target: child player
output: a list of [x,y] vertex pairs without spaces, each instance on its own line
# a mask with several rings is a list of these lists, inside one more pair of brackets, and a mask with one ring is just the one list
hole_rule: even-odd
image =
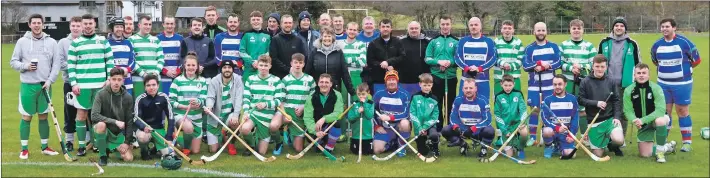
[[367,97],[370,95],[369,86],[365,83],[361,83],[357,88],[357,95],[358,99],[353,106],[351,110],[348,111],[347,117],[353,130],[351,139],[350,140],[350,149],[353,154],[358,154],[360,145],[360,139],[362,139],[362,153],[366,155],[373,154],[373,147],[372,143],[373,139],[373,126],[374,110],[374,102]]
[[281,103],[285,95],[283,91],[284,85],[278,77],[268,73],[271,66],[271,58],[267,55],[261,55],[258,59],[258,75],[252,75],[245,82],[242,111],[244,110],[243,118],[247,118],[241,129],[242,134],[253,138],[248,138],[250,146],[255,146],[258,140],[258,152],[262,155],[266,153],[271,135],[270,132],[276,132],[280,128],[282,121],[278,119],[272,119],[276,109]]
[[[303,72],[303,70],[305,63],[305,56],[299,52],[292,55],[290,73],[282,79],[285,87],[285,97],[282,105],[284,110],[293,120],[284,124],[288,125],[296,124],[301,128],[306,128],[303,120],[304,106],[309,96],[315,89],[315,82],[313,77]],[[293,146],[295,151],[299,152],[303,149],[304,137],[304,132],[298,129],[298,127],[290,126],[288,128],[289,138],[283,138],[293,140]],[[283,144],[281,140],[276,140],[277,145],[273,151],[274,155],[279,155]],[[283,115],[278,112],[275,115],[274,119],[283,119]],[[281,134],[274,134],[271,136],[276,136]]]
[[518,131],[506,147],[504,149],[506,155],[513,156],[514,151],[517,151],[519,160],[525,159],[524,148],[525,148],[529,133],[527,127],[527,123],[521,124],[524,119],[520,117],[526,112],[526,101],[523,96],[522,92],[513,88],[516,84],[515,79],[512,75],[506,74],[502,76],[501,85],[502,91],[496,94],[495,97],[494,112],[497,124],[497,128],[501,131],[501,136],[498,141],[501,146],[503,144],[502,141],[508,139],[514,130],[515,130],[519,127]]
[[432,75],[427,73],[419,75],[419,85],[422,90],[412,95],[412,100],[410,103],[410,119],[412,123],[414,133],[420,136],[416,139],[417,145],[417,149],[421,154],[426,155],[431,153],[435,156],[440,156],[439,148],[438,147],[440,135],[435,127],[431,127],[437,123],[439,114],[438,103],[436,97],[431,93],[433,85],[433,79]]

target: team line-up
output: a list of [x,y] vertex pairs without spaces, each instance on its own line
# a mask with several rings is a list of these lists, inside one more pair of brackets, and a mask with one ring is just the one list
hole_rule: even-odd
[[[20,159],[29,159],[30,121],[38,113],[42,155],[59,155],[48,146],[49,130],[47,115],[50,110],[65,159],[73,162],[74,141],[78,142],[77,156],[86,156],[88,150],[98,151],[100,165],[107,165],[110,152],[117,153],[124,162],[133,160],[132,150],[139,147],[142,160],[177,154],[194,165],[214,160],[226,148],[231,156],[237,154],[236,141],[245,147],[244,155],[253,155],[262,161],[274,161],[285,146],[291,146],[299,154],[286,156],[290,159],[299,159],[312,148],[332,160],[336,143],[347,140],[352,154],[371,155],[374,160],[387,160],[395,156],[404,157],[408,149],[425,162],[432,162],[441,157],[439,142],[441,135],[464,156],[470,154],[469,138],[481,161],[492,161],[500,154],[522,164],[533,164],[535,160],[525,161],[525,148],[535,145],[544,146],[544,157],[572,158],[580,147],[595,161],[609,161],[606,150],[622,157],[627,129],[631,129],[642,157],[655,156],[657,162],[666,162],[664,154],[675,151],[676,141],[667,141],[674,106],[682,136],[682,151],[691,152],[692,124],[688,109],[691,102],[693,68],[701,62],[697,47],[687,38],[675,33],[676,23],[672,18],[660,21],[661,36],[650,50],[653,63],[657,68],[657,83],[649,80],[649,65],[640,62],[639,45],[626,34],[627,22],[621,17],[614,20],[612,32],[597,45],[583,39],[584,23],[576,18],[569,23],[570,38],[558,44],[547,40],[547,26],[540,21],[534,25],[535,40],[527,45],[514,35],[515,26],[511,20],[502,21],[501,36],[494,39],[482,35],[482,22],[475,16],[466,23],[470,34],[460,39],[450,34],[453,23],[452,17],[442,16],[439,20],[440,34],[433,38],[425,38],[417,21],[409,22],[406,37],[391,37],[392,22],[386,18],[376,23],[372,17],[365,17],[361,24],[353,22],[344,24],[343,15],[321,14],[317,22],[320,30],[313,29],[310,12],[303,11],[296,17],[274,13],[267,16],[256,10],[249,15],[250,31],[239,32],[239,16],[231,13],[227,18],[227,29],[216,25],[218,17],[215,6],[205,9],[205,18],[192,18],[188,37],[175,33],[175,17],[163,18],[164,31],[156,36],[151,35],[151,16],[137,17],[138,33],[133,33],[133,17],[110,19],[108,36],[97,35],[94,17],[90,14],[71,18],[69,35],[58,42],[44,33],[42,14],[33,14],[28,19],[31,30],[17,41],[10,64],[20,75]],[[61,132],[49,97],[50,87],[57,79],[61,70],[64,83],[64,138]],[[199,154],[204,141],[214,155],[191,161],[189,154]],[[520,87],[522,70],[528,74],[527,100]],[[495,95],[491,96],[489,71],[492,67]],[[275,144],[271,157],[265,157],[270,143]],[[385,152],[392,152],[386,157],[375,156]],[[462,76],[457,78],[457,70],[462,70]],[[488,102],[493,96],[493,110]],[[541,121],[542,133],[537,133]],[[265,18],[268,26],[262,27]]]

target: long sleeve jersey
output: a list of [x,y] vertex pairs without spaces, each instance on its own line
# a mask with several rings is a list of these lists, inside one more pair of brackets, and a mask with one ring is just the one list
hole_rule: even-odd
[[592,70],[592,65],[594,56],[598,53],[595,45],[588,41],[584,40],[577,42],[570,39],[561,43],[562,60],[562,74],[570,81],[574,80],[574,75],[572,72],[574,64],[576,63],[581,67],[580,74],[583,78],[584,77],[590,74]]
[[658,67],[657,73],[658,79],[658,83],[661,83],[671,85],[685,85],[693,82],[692,75],[693,70],[692,66],[699,64],[701,62],[698,50],[694,44],[690,40],[683,36],[676,34],[672,40],[673,41],[667,41],[663,38],[662,38],[655,42],[651,49],[651,57],[654,63],[656,63]]
[[[528,82],[528,90],[533,91],[539,91],[538,86],[541,82],[543,91],[552,90],[552,80],[555,74],[555,70],[560,67],[561,63],[561,48],[556,44],[548,41],[543,45],[539,45],[535,42],[532,43],[525,48],[525,54],[523,57],[523,66],[525,71],[529,73]],[[551,67],[540,72],[541,76],[538,78],[538,72],[535,72],[535,67],[541,64],[542,61],[548,62]]]
[[[146,93],[144,93],[137,97],[135,102],[134,111],[135,115],[140,118],[148,124],[151,128],[156,129],[161,129],[165,128],[164,120],[165,121],[164,115],[168,120],[168,125],[165,136],[167,140],[172,140],[173,133],[175,129],[175,122],[173,117],[172,106],[169,99],[168,95],[159,91],[154,97]],[[139,130],[142,130],[147,126],[140,122],[134,122]]]
[[410,106],[410,120],[413,126],[414,133],[418,133],[422,130],[428,129],[437,123],[440,111],[436,97],[430,93],[426,94],[420,91],[420,92],[414,94],[411,101]]
[[[373,97],[375,104],[375,110],[380,112],[380,114],[386,115],[390,117],[390,122],[394,122],[409,118],[409,106],[410,94],[403,90],[398,90],[394,92],[390,92],[386,90],[382,90],[377,92]],[[381,120],[375,119],[378,125],[382,126]]]
[[223,60],[232,60],[238,63],[242,58],[240,54],[240,50],[241,40],[244,34],[240,32],[236,35],[231,35],[227,32],[223,32],[215,36],[214,42],[215,54],[215,58],[218,64]]
[[109,34],[109,40],[108,40],[112,50],[114,59],[114,66],[122,68],[127,71],[127,76],[124,80],[124,86],[128,89],[133,89],[133,83],[131,75],[132,71],[136,68],[134,48],[132,43],[128,40],[125,39],[117,40],[114,39],[112,34]]
[[156,37],[149,34],[142,36],[140,34],[136,34],[127,39],[133,43],[135,54],[135,61],[136,63],[134,73],[142,77],[143,76],[150,72],[157,74],[161,72],[164,65],[164,55],[160,40]]
[[[206,79],[200,76],[196,76],[193,78],[188,78],[184,75],[181,75],[174,79],[171,85],[170,90],[169,96],[171,104],[174,108],[175,114],[183,115],[187,110],[179,109],[178,105],[179,106],[185,106],[189,105],[191,99],[197,99],[201,106],[205,106],[205,100],[207,97],[207,83]],[[200,118],[202,115],[202,109],[191,109],[187,115],[192,118]]]
[[113,54],[110,45],[105,37],[94,34],[94,35],[88,37],[83,35],[72,41],[72,43],[68,53],[67,70],[69,73],[70,84],[73,86],[78,86],[83,89],[92,89],[101,88],[104,83],[110,75],[110,71],[114,66]]
[[521,91],[514,90],[509,93],[506,93],[503,91],[496,94],[494,102],[494,112],[498,129],[505,135],[515,130],[521,123],[525,118],[522,118],[523,114],[527,111],[526,105],[526,101]]
[[180,43],[183,39],[182,35],[176,33],[169,37],[164,34],[166,33],[161,33],[156,37],[160,40],[160,44],[163,50],[164,58],[164,66],[162,70],[163,77],[168,77],[165,75],[169,69],[170,70],[178,72],[180,64],[179,62],[180,54]]
[[[488,70],[497,62],[496,46],[495,42],[489,38],[482,35],[475,38],[471,36],[467,36],[461,39],[456,49],[456,63],[462,70],[467,71],[472,67],[478,68],[478,73],[476,78],[477,82],[485,82],[489,80]],[[469,76],[468,72],[463,72],[461,77],[469,78],[474,76]]]
[[[285,95],[283,82],[276,76],[270,74],[266,78],[262,78],[258,75],[252,75],[247,80],[244,87],[242,109],[246,111],[251,108],[255,108],[251,113],[251,118],[255,118],[262,121],[268,121],[272,118],[276,108],[279,106],[284,99]],[[266,103],[266,107],[260,110],[256,108],[256,104],[260,103],[262,102]]]
[[579,127],[578,104],[577,100],[575,96],[567,93],[564,97],[560,97],[553,95],[548,97],[543,100],[544,104],[542,107],[542,116],[544,124],[547,127],[557,128],[558,124],[563,124],[571,131],[573,135],[577,133]]
[[503,73],[501,67],[507,64],[510,66],[510,70],[505,72],[515,78],[520,78],[521,75],[522,61],[524,54],[524,46],[521,40],[517,37],[513,36],[510,41],[506,41],[502,36],[495,39],[494,41],[496,45],[497,57],[498,59],[494,68],[494,79],[502,79]]
[[348,43],[347,40],[343,40],[343,54],[345,59],[347,63],[348,69],[350,71],[362,71],[363,67],[367,66],[367,56],[366,58],[367,49],[366,44],[356,39],[352,43]]
[[449,61],[451,65],[455,64],[454,57],[458,48],[459,43],[459,39],[453,36],[449,35],[445,36],[443,35],[439,35],[431,40],[429,44],[426,49],[425,58],[425,62],[430,66],[430,70],[433,75],[439,78],[444,79],[450,79],[456,77],[456,67],[450,66],[444,71],[440,70],[438,62],[442,60]]
[[450,125],[459,125],[459,127],[468,126],[468,127],[475,126],[478,128],[486,127],[491,125],[491,118],[490,107],[486,99],[475,97],[472,99],[468,99],[463,95],[458,97],[454,100],[453,105],[450,116]]
[[269,53],[269,48],[271,41],[271,37],[267,31],[261,30],[251,30],[244,33],[240,42],[239,49],[239,53],[241,58],[244,62],[244,69],[243,80],[247,80],[249,76],[257,74],[257,69],[252,66],[257,60],[260,55]]
[[[347,118],[350,123],[352,130],[352,139],[360,139],[360,133],[361,131],[359,126],[361,121],[360,118],[362,118],[362,139],[366,140],[367,139],[372,139],[373,137],[372,132],[373,134],[374,124],[373,120],[377,118],[374,117],[375,112],[374,109],[374,103],[372,100],[368,100],[365,102],[356,102],[348,112],[347,114]],[[358,112],[360,108],[364,108],[362,114]]]
[[636,118],[640,119],[644,124],[651,124],[658,118],[666,114],[666,110],[665,97],[662,88],[657,84],[650,81],[642,84],[635,82],[630,85],[624,90],[623,101],[624,112],[625,116],[628,120],[632,121]]

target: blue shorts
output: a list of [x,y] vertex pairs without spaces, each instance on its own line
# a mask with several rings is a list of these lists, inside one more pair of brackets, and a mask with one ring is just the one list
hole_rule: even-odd
[[[540,107],[540,104],[539,91],[533,91],[529,90],[531,87],[528,88],[528,94],[527,105],[532,108],[533,107]],[[546,97],[554,95],[553,94],[553,90],[543,90],[542,93],[542,99],[543,101]],[[534,88],[537,89],[537,87]]]
[[658,85],[662,88],[665,98],[666,104],[689,105],[691,104],[692,86],[692,82],[687,84],[679,85],[670,85],[659,82]]
[[555,141],[557,141],[558,145],[559,143],[558,148],[562,150],[567,149],[574,149],[575,147],[575,142],[569,143],[566,141],[566,137],[569,135],[565,133],[566,134],[555,133]]
[[[420,84],[407,84],[399,83],[398,85],[400,90],[403,90],[407,91],[410,96],[415,93],[419,92],[421,89],[419,85]],[[374,88],[373,86],[374,91],[373,94],[379,91],[385,90],[386,88],[385,84],[374,84]]]
[[[383,129],[385,129],[386,133],[384,134],[379,133],[376,131],[374,131],[374,140],[384,141],[385,142],[389,142],[393,140],[393,139],[397,139],[398,137],[391,128],[385,128],[383,126]],[[389,124],[395,129],[398,129],[398,126],[399,122],[394,122]]]

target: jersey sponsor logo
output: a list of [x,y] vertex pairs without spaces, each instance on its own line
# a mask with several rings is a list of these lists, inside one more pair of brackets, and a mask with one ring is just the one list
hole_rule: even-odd
[[668,60],[659,60],[658,62],[659,66],[676,66],[681,64],[682,63],[682,59],[672,59]]
[[242,39],[223,39],[222,43],[223,45],[226,44],[234,44],[239,45],[241,40]]
[[222,55],[225,56],[239,56],[240,52],[239,54],[239,51],[235,50],[224,50],[223,52],[222,50]]
[[464,125],[477,125],[475,124],[480,123],[481,119],[471,118],[461,118],[461,122],[462,121]]
[[571,117],[557,117],[554,121],[554,123],[559,123],[557,124],[561,123],[566,124],[570,123],[571,119]]
[[468,60],[483,61],[485,60],[486,56],[485,54],[464,54],[464,60]]
[[533,50],[533,54],[531,55],[535,56],[539,55],[554,54],[554,50],[553,49],[548,47],[548,48],[537,49]]
[[573,107],[573,103],[569,102],[552,102],[554,103],[550,103],[550,109],[555,110],[559,110],[572,109]]
[[179,59],[179,54],[175,53],[165,53],[164,55],[164,59],[167,60],[175,60]]
[[465,111],[476,112],[480,112],[481,110],[480,106],[476,105],[465,104],[461,104],[459,108],[460,111]]
[[129,59],[127,58],[114,58],[114,61],[115,65],[128,65],[129,61]]
[[112,52],[129,52],[131,48],[126,45],[113,45],[111,46]]
[[176,41],[161,41],[161,43],[160,43],[163,48],[175,47],[179,47],[180,45],[180,41],[174,40]]
[[403,101],[401,99],[397,98],[384,97],[380,99],[380,103],[382,104],[393,105],[403,105]]

